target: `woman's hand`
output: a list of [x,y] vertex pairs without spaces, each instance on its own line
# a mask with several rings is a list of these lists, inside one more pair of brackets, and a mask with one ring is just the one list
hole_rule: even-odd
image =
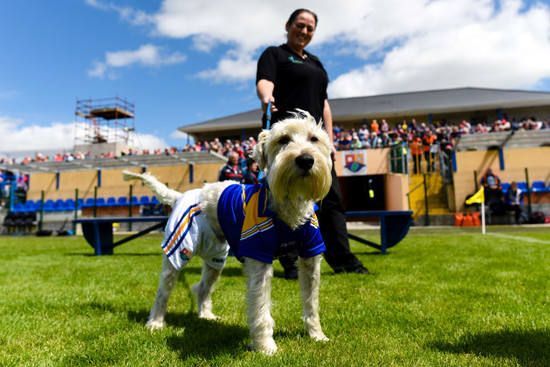
[[268,96],[270,97],[264,97],[261,102],[262,102],[261,105],[262,110],[265,114],[267,111],[267,107],[270,101],[271,103],[271,113],[278,111],[278,110],[274,104],[275,100],[273,96]]

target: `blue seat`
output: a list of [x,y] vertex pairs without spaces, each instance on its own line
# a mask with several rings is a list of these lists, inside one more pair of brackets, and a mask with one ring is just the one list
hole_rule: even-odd
[[106,206],[116,206],[117,204],[116,198],[114,197],[108,197],[106,201]]
[[24,211],[29,212],[33,212],[37,209],[35,209],[35,205],[34,201],[30,200],[23,204],[23,207]]
[[511,184],[506,182],[501,184],[502,190],[502,192],[505,196],[507,192],[508,192],[511,185]]
[[49,212],[51,212],[56,211],[55,202],[52,200],[46,200],[44,203],[44,211]]
[[152,196],[151,201],[150,203],[153,204],[159,204],[159,202],[157,198],[155,197],[157,196]]
[[119,206],[123,206],[128,205],[128,198],[124,196],[122,196],[117,199],[117,205]]
[[106,206],[106,202],[105,198],[101,197],[98,197],[96,203],[97,207],[102,207]]
[[150,204],[150,200],[148,196],[141,196],[139,202],[141,205],[145,205]]
[[534,181],[532,185],[532,192],[548,192],[548,190],[544,182],[542,181]]
[[82,206],[83,208],[87,208],[95,206],[94,205],[94,200],[95,202],[94,198],[87,198],[84,202]]
[[15,203],[12,209],[12,211],[17,213],[18,212],[24,212],[24,205],[22,203],[16,202],[18,203]]
[[79,210],[82,209],[84,204],[84,200],[81,198],[79,198],[77,199],[78,207]]
[[42,201],[40,200],[36,200],[34,203],[34,205],[35,211],[39,211],[41,208]]
[[528,190],[528,188],[526,182],[522,181],[518,182],[517,181],[517,186],[522,192],[526,193]]
[[133,206],[139,205],[139,201],[137,197],[136,196],[132,196],[131,198],[131,202]]
[[65,211],[66,209],[65,201],[62,199],[57,199],[54,203],[54,211]]
[[75,200],[70,198],[65,200],[65,205],[64,203],[65,208],[71,208],[68,210],[74,210],[75,208]]

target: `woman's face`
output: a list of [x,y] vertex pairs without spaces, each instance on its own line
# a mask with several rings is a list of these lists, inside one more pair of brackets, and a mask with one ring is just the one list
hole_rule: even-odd
[[287,23],[286,28],[287,32],[287,43],[292,49],[301,51],[308,45],[314,35],[316,26],[314,17],[311,13],[307,12],[300,13],[292,24]]

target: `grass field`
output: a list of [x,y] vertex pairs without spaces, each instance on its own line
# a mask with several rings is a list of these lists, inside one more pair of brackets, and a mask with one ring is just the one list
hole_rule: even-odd
[[[213,297],[214,311],[221,318],[217,322],[197,319],[194,301],[190,295],[190,286],[199,280],[201,261],[197,258],[182,272],[168,309],[166,329],[151,333],[144,326],[155,295],[162,258],[160,254],[160,235],[150,235],[116,248],[113,256],[94,257],[92,248],[80,237],[0,236],[0,366],[176,366],[478,366],[550,366],[550,227],[489,227],[487,235],[482,236],[479,229],[412,229],[408,236],[385,257],[369,247],[352,242],[352,249],[374,275],[335,274],[324,262],[320,294],[321,318],[325,333],[332,341],[325,343],[315,343],[306,337],[302,323],[298,282],[283,279],[281,266],[276,262],[273,284],[273,315],[276,322],[275,338],[280,350],[275,356],[269,357],[248,350],[249,338],[245,314],[245,280],[239,263],[233,258],[229,260]],[[353,231],[377,241],[377,230]]]

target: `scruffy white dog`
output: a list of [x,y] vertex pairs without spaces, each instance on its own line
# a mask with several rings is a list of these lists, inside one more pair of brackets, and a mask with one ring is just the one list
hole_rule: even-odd
[[266,175],[266,183],[259,185],[243,185],[230,181],[207,184],[201,189],[190,190],[183,194],[167,188],[148,173],[140,174],[123,171],[124,179],[141,179],[152,189],[160,202],[173,206],[173,211],[168,221],[162,247],[166,255],[163,264],[158,292],[147,325],[151,330],[163,327],[169,296],[177,280],[179,272],[195,254],[203,257],[202,280],[191,288],[197,299],[199,317],[213,319],[211,296],[215,283],[219,278],[230,247],[239,260],[243,261],[247,281],[248,323],[252,340],[252,348],[270,354],[276,352],[277,347],[273,339],[274,321],[271,316],[271,279],[273,275],[272,260],[276,257],[298,247],[300,255],[298,262],[304,321],[308,335],[317,340],[328,340],[322,331],[318,311],[321,254],[325,249],[319,230],[315,210],[315,203],[323,198],[330,188],[332,161],[328,135],[309,113],[301,111],[293,117],[275,124],[271,130],[262,130],[252,156]]

